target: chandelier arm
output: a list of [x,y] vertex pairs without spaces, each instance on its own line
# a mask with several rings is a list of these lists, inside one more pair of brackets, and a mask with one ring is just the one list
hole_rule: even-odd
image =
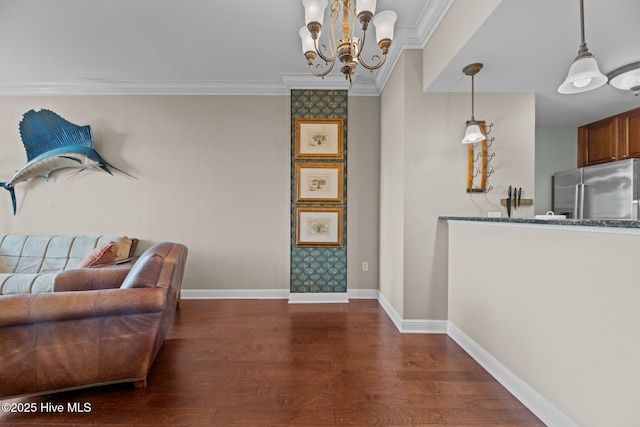
[[371,57],[371,59],[376,61],[375,65],[370,65],[365,62],[362,58],[360,54],[358,57],[359,63],[366,69],[372,71],[377,69],[381,67],[385,63],[387,56],[385,55],[381,56],[377,54]]
[[[332,55],[330,58],[324,55],[318,44],[318,39],[314,39],[315,50],[322,60],[323,59],[326,63],[335,62],[337,56],[338,50],[339,49],[335,49]],[[325,49],[327,49],[326,45],[322,44],[321,46]]]
[[[325,64],[315,64],[315,67],[313,64],[309,64],[309,67],[313,75],[320,77],[324,77],[325,76],[331,72],[335,64],[335,60],[333,61],[325,61]],[[324,71],[318,71],[320,70],[326,66],[328,66],[328,68]]]
[[367,64],[367,62],[362,58],[362,54],[363,50],[365,44],[367,31],[363,31],[362,39],[359,42],[358,55],[357,57],[359,62],[364,68],[368,70],[373,71],[381,67],[385,63],[386,59],[386,53],[384,53],[382,58],[377,54],[371,57],[372,60],[378,60],[375,64],[371,65]]

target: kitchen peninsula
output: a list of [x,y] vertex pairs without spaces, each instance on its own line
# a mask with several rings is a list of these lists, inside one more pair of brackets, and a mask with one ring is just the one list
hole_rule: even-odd
[[466,221],[492,223],[511,224],[536,224],[550,226],[594,227],[621,228],[636,229],[640,229],[640,221],[632,220],[610,219],[555,219],[529,218],[521,218],[469,217],[441,216],[438,220],[449,221]]
[[548,425],[563,426],[633,426],[640,420],[640,409],[636,403],[637,386],[640,382],[640,342],[637,337],[640,320],[640,281],[638,274],[640,255],[640,221],[618,220],[555,220],[515,218],[484,218],[447,216],[438,218],[448,223],[448,308],[449,334]]

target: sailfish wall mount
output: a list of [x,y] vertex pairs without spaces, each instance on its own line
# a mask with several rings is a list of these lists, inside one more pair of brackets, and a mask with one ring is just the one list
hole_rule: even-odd
[[8,182],[0,182],[0,186],[10,191],[14,216],[16,212],[16,206],[15,185],[35,177],[43,177],[48,180],[52,172],[62,169],[69,168],[79,169],[76,174],[88,169],[101,170],[112,175],[111,168],[134,178],[133,176],[117,168],[106,161],[95,151],[92,131],[89,125],[80,126],[69,122],[54,112],[46,109],[37,111],[31,110],[24,114],[19,126],[20,135],[27,155],[28,162],[14,174]]

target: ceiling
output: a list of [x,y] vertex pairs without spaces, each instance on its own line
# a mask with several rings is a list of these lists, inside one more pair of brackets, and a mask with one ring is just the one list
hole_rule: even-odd
[[[578,0],[504,0],[427,90],[431,92],[470,92],[471,80],[462,73],[463,66],[476,62],[484,63],[484,68],[475,77],[475,92],[536,92],[536,126],[541,127],[576,127],[640,106],[640,97],[607,85],[592,91],[579,94],[561,95],[556,90],[565,79],[569,68],[578,51],[580,43],[580,12]],[[584,0],[585,26],[585,40],[590,51],[597,59],[601,72],[606,74],[626,64],[640,61],[640,27],[638,23],[640,0]],[[476,112],[481,110],[481,103],[476,99]]]
[[[0,0],[0,94],[190,94],[286,94],[292,88],[348,87],[340,72],[335,70],[324,80],[311,76],[301,51],[298,31],[303,23],[304,10],[299,0],[236,0],[230,1],[194,0],[21,0]],[[431,92],[470,92],[470,80],[462,74],[462,68],[470,62],[484,62],[484,68],[476,77],[476,92],[536,92],[536,119],[538,127],[573,127],[640,106],[640,97],[606,86],[586,94],[560,95],[556,92],[579,48],[579,0],[505,0],[427,90]],[[635,22],[640,14],[640,0],[585,0],[586,41],[604,73],[631,62],[640,61],[640,26]],[[372,74],[360,69],[350,91],[355,95],[376,95],[384,85],[389,72],[402,49],[422,48],[450,5],[452,0],[378,0],[378,10],[393,9],[398,15],[395,38],[387,65]]]

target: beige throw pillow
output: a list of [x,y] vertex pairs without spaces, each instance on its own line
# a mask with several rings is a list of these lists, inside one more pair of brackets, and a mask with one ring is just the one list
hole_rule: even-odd
[[114,242],[115,246],[115,250],[114,261],[119,261],[128,258],[129,256],[132,244],[132,239],[126,236],[123,236]]

